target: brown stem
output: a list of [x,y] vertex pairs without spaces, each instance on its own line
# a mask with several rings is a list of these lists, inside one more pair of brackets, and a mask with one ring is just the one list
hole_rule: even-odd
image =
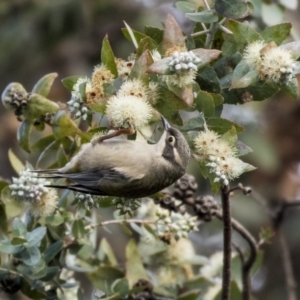
[[223,264],[222,287],[222,295],[221,300],[230,300],[230,293],[231,273],[231,256],[232,248],[231,250],[232,236],[231,217],[230,202],[229,195],[228,190],[229,192],[229,186],[223,186],[221,192],[222,203],[223,217]]
[[[246,240],[248,244],[250,249],[250,253],[248,259],[243,261],[242,262],[242,273],[243,289],[242,293],[243,297],[242,299],[244,300],[248,300],[250,299],[251,289],[251,269],[256,259],[257,255],[257,242],[247,229],[237,221],[236,220],[232,218],[231,220],[232,228],[236,231]],[[217,212],[217,217],[222,220],[224,221],[223,213],[220,211]]]

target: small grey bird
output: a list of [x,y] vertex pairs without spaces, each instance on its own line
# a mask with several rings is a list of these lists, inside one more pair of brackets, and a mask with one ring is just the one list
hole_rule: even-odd
[[190,149],[184,137],[180,131],[170,126],[166,119],[162,117],[164,131],[158,143],[154,144],[149,144],[141,142],[121,139],[110,139],[94,144],[90,143],[84,144],[76,155],[62,168],[55,170],[40,170],[39,173],[48,173],[44,178],[65,178],[70,180],[75,183],[68,185],[52,185],[48,187],[71,189],[78,192],[97,195],[136,198],[144,197],[152,195],[167,187],[184,175],[190,156]]

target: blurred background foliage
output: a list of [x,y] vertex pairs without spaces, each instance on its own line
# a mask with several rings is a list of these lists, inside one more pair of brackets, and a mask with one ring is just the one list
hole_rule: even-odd
[[[109,39],[116,56],[125,58],[133,50],[133,46],[122,36],[123,19],[133,28],[140,31],[146,25],[159,25],[168,12],[174,16],[187,34],[192,27],[193,22],[185,18],[184,14],[174,9],[174,1],[166,0],[129,0],[125,1],[111,0],[0,0],[0,88],[1,92],[9,82],[20,82],[29,90],[39,78],[45,74],[55,72],[59,73],[59,79],[72,75],[83,75],[90,74],[93,67],[100,62],[101,41],[108,32]],[[270,216],[257,201],[263,201],[273,214],[283,200],[294,200],[300,198],[300,170],[299,166],[300,156],[300,107],[299,100],[294,100],[283,94],[279,94],[267,101],[236,106],[228,106],[224,108],[223,116],[247,127],[240,139],[253,149],[253,153],[248,156],[248,161],[257,167],[256,171],[243,175],[240,181],[253,188],[253,196],[246,197],[236,194],[232,200],[234,217],[241,222],[257,237],[261,228],[273,225]],[[270,244],[264,247],[265,252],[263,266],[253,277],[253,291],[257,299],[272,300],[286,299],[286,280],[283,270],[281,241],[275,235]],[[291,22],[294,28],[293,37],[297,39],[300,34],[300,24],[298,18],[300,11],[296,1],[268,1],[252,0],[256,12],[247,20],[259,29],[281,22]],[[6,179],[16,175],[8,162],[7,153],[10,147],[25,161],[28,155],[16,145],[15,135],[18,125],[15,116],[1,107],[0,156],[0,175]],[[298,255],[300,247],[299,212],[296,208],[289,208],[286,212],[284,221],[281,229],[290,248],[293,269],[297,282],[300,282],[300,262]],[[222,240],[219,221],[214,221],[201,227],[199,233],[192,235],[192,240],[200,254],[208,255],[222,248]],[[113,227],[112,233],[107,236],[118,257],[122,258],[124,254],[122,245],[127,239],[117,227]],[[57,79],[49,97],[55,101],[66,102],[70,97],[68,92]],[[209,186],[199,175],[198,167],[191,164],[189,171],[198,177],[199,193],[204,194],[208,191]]]

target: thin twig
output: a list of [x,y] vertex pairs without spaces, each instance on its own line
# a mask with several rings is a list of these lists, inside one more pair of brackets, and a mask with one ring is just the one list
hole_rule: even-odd
[[139,224],[153,224],[156,222],[154,221],[145,220],[133,219],[122,219],[118,220],[110,220],[101,222],[97,224],[90,224],[85,227],[85,229],[92,228],[94,228],[98,226],[102,226],[114,224],[120,224],[124,223],[128,224],[132,223]]
[[293,271],[291,259],[288,246],[287,241],[281,228],[278,232],[280,246],[282,255],[283,263],[284,273],[286,280],[286,285],[288,296],[288,300],[297,300],[297,285]]
[[207,1],[208,0],[203,0],[204,5],[207,10],[211,10],[209,5]]
[[223,264],[222,287],[222,295],[221,300],[230,300],[230,294],[231,272],[231,251],[232,253],[231,244],[232,238],[231,217],[230,200],[228,190],[229,192],[229,188],[226,184],[226,186],[222,187],[221,194],[222,199],[223,221]]
[[209,33],[210,33],[210,30],[207,29],[205,30],[193,33],[189,36],[194,37],[202,35]]
[[204,43],[204,48],[209,49],[213,46],[212,45],[213,39],[218,28],[219,24],[217,23],[213,23],[210,25],[209,32],[210,33],[207,33],[205,44]]

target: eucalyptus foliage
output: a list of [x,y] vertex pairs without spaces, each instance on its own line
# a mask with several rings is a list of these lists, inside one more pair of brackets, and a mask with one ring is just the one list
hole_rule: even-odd
[[[107,36],[103,38],[100,63],[112,74],[112,80],[102,84],[101,96],[95,101],[89,101],[93,92],[88,93],[89,78],[78,85],[76,101],[70,102],[73,109],[70,114],[64,105],[53,102],[48,96],[57,74],[52,73],[40,78],[29,93],[20,83],[10,83],[2,93],[2,101],[5,107],[14,111],[21,123],[16,134],[19,146],[28,153],[39,154],[33,166],[25,165],[33,169],[62,167],[73,157],[82,144],[89,142],[96,133],[105,132],[114,126],[106,120],[106,102],[117,93],[118,86],[127,80],[138,80],[149,89],[152,83],[156,87],[156,100],[150,103],[154,113],[147,124],[154,130],[159,123],[159,114],[163,115],[173,125],[184,133],[194,153],[194,163],[198,163],[201,174],[210,181],[212,194],[217,193],[222,186],[211,171],[213,163],[197,159],[194,139],[198,132],[205,130],[212,131],[233,148],[237,157],[247,154],[252,150],[238,140],[238,134],[245,130],[242,126],[221,117],[223,104],[239,105],[251,101],[262,101],[282,91],[294,98],[298,98],[298,84],[295,76],[300,69],[296,61],[300,55],[300,42],[284,43],[290,34],[292,24],[286,23],[273,25],[261,31],[256,30],[242,19],[252,14],[254,7],[250,2],[238,0],[216,0],[212,8],[185,1],[179,1],[175,4],[195,25],[192,33],[185,35],[175,19],[169,15],[161,28],[145,26],[144,32],[138,32],[127,25],[122,29],[124,36],[135,46],[135,53],[121,62],[130,69],[128,74],[120,73],[120,59],[115,57]],[[10,182],[0,181],[1,196],[0,209],[1,236],[0,247],[1,258],[0,279],[3,291],[10,293],[19,291],[31,299],[57,299],[59,291],[63,290],[67,300],[67,290],[77,286],[62,275],[63,270],[85,274],[95,291],[93,296],[103,299],[143,299],[136,296],[144,289],[136,284],[142,279],[151,281],[151,270],[157,268],[155,261],[167,261],[170,247],[176,247],[160,241],[156,231],[148,224],[120,221],[120,214],[126,217],[140,206],[140,201],[134,200],[129,201],[107,197],[89,199],[89,203],[85,205],[84,198],[67,191],[61,191],[54,214],[37,217],[27,212],[23,202],[11,195]],[[258,74],[258,69],[253,65],[248,64],[244,56],[245,48],[258,40],[266,44],[264,50],[277,47],[288,50],[295,62],[292,79],[284,82],[265,81]],[[125,247],[125,264],[120,265],[115,255],[115,250],[104,237],[99,242],[92,237],[99,224],[101,209],[111,207],[119,212],[116,221],[129,236],[134,231],[150,240],[155,240],[155,244],[149,244],[146,252],[139,252],[137,242],[132,238]],[[174,280],[171,284],[157,280],[153,282],[155,294],[174,299],[190,300],[199,299],[214,285],[213,280],[200,273],[184,275],[178,282]],[[208,258],[191,253],[189,261],[168,263],[172,268],[168,269],[176,278],[176,273],[183,273],[193,265],[207,265]],[[195,70],[194,80],[181,82],[182,70],[188,63],[185,56],[178,61],[174,51],[192,53],[193,61],[189,68]],[[234,273],[231,289],[233,300],[241,299],[241,280],[239,271]],[[17,174],[26,167],[10,150],[8,157]],[[71,92],[81,76],[71,76],[62,80],[62,84]],[[33,142],[32,138],[36,131],[44,132],[45,127],[50,127],[52,132]],[[154,139],[138,128],[134,128],[134,133],[127,137],[134,140],[139,131],[149,143]],[[79,285],[76,298],[87,299]],[[241,173],[255,169],[244,162]],[[182,119],[182,111],[194,113],[192,117]],[[233,257],[233,264],[240,266],[239,257]],[[81,109],[79,114],[73,114],[77,106]],[[220,299],[217,292],[213,299]],[[74,261],[70,265],[70,255]],[[85,130],[80,126],[83,122]],[[148,256],[148,264],[144,263]]]

